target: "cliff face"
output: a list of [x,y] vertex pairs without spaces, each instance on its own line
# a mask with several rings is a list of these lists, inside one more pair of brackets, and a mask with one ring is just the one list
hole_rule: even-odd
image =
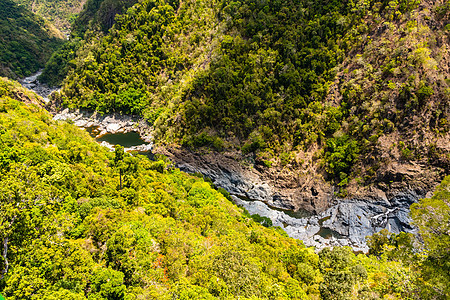
[[[291,165],[284,168],[269,168],[260,161],[256,160],[253,155],[244,156],[237,152],[194,151],[180,147],[160,147],[155,147],[154,152],[164,154],[174,161],[180,169],[193,173],[198,172],[211,179],[216,185],[224,188],[233,194],[250,199],[263,201],[271,206],[291,210],[304,210],[314,213],[320,213],[327,209],[341,199],[360,199],[370,202],[377,202],[389,204],[390,200],[405,192],[418,196],[413,198],[423,197],[434,188],[448,172],[448,168],[432,166],[425,161],[412,161],[392,160],[377,171],[376,177],[371,184],[365,185],[353,181],[347,186],[347,197],[342,197],[337,193],[339,189],[326,181],[317,170],[318,163],[304,166],[295,170]],[[441,139],[449,141],[450,137],[446,135]]]
[[[306,245],[322,248],[326,246],[351,246],[356,250],[367,251],[366,237],[385,228],[392,232],[416,232],[410,223],[409,206],[424,197],[429,197],[431,192],[441,180],[445,170],[424,164],[405,162],[392,163],[379,172],[379,180],[368,186],[350,185],[348,189],[349,195],[345,198],[339,198],[336,194],[337,189],[312,170],[304,169],[295,171],[291,170],[276,170],[263,167],[251,157],[244,157],[234,153],[203,152],[199,153],[176,147],[169,148],[157,147],[154,152],[166,155],[183,171],[191,173],[199,173],[211,179],[214,184],[225,189],[232,194],[235,203],[244,207],[252,214],[256,213],[271,218],[275,226],[280,226],[291,236],[303,240]],[[288,211],[298,212],[293,214]]]

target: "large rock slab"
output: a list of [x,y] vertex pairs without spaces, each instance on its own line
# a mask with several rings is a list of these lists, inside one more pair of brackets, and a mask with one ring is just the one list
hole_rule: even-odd
[[245,200],[233,195],[233,199],[236,204],[245,208],[251,214],[258,214],[270,218],[275,226],[281,226],[289,236],[302,240],[306,246],[312,246],[319,250],[325,247],[344,246],[350,246],[356,251],[368,252],[368,248],[366,242],[366,238],[383,229],[396,233],[403,232],[416,233],[416,229],[410,225],[410,219],[408,215],[410,204],[415,202],[421,197],[413,192],[404,194],[403,193],[402,198],[407,198],[408,202],[401,202],[400,206],[385,205],[385,203],[372,203],[359,199],[342,200],[337,204],[318,214],[300,218],[291,217],[285,212],[272,208],[261,201],[251,201]]
[[[333,187],[317,174],[312,173],[310,177],[304,176],[300,179],[290,174],[274,176],[266,173],[250,161],[231,153],[204,152],[200,153],[181,148],[171,148],[157,147],[153,152],[164,154],[174,161],[177,167],[186,172],[199,173],[210,178],[217,187],[222,187],[232,194],[236,204],[243,206],[252,214],[256,213],[270,218],[275,226],[280,226],[292,237],[303,240],[306,245],[321,248],[328,246],[349,246],[358,251],[367,251],[366,237],[385,228],[394,233],[407,232],[415,233],[415,229],[410,225],[409,210],[410,205],[422,198],[429,196],[439,182],[439,175],[429,172],[422,166],[412,164],[407,166],[390,166],[386,168],[388,182],[381,180],[369,186],[353,186],[348,197],[344,199],[338,198]],[[408,178],[408,181],[394,181],[398,178]]]

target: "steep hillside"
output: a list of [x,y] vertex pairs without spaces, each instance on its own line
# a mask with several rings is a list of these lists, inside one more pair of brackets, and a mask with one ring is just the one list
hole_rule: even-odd
[[74,67],[76,53],[80,47],[82,38],[88,40],[94,36],[98,39],[111,28],[115,21],[115,15],[125,12],[127,8],[133,5],[137,1],[106,0],[102,1],[96,0],[89,0],[85,2],[82,10],[79,15],[72,23],[70,34],[71,38],[65,45],[53,53],[39,78],[40,81],[51,86],[60,86],[67,75],[69,70]]
[[12,0],[15,2],[25,7],[29,10],[45,18],[53,24],[56,28],[65,34],[70,34],[71,23],[75,20],[77,15],[81,11],[86,0],[66,0],[62,1],[46,0],[41,0],[37,1],[33,0]]
[[44,66],[45,62],[49,59],[52,52],[63,42],[60,32],[42,18],[9,0],[0,0],[0,76],[7,76],[11,78],[18,78],[28,76]]
[[[382,233],[371,238],[372,254],[380,257],[353,254],[349,248],[326,249],[317,254],[303,246],[301,242],[287,237],[280,228],[267,228],[253,221],[258,220],[270,227],[270,223],[258,216],[250,216],[227,199],[227,193],[215,190],[200,178],[185,174],[163,161],[151,161],[139,155],[131,156],[118,146],[113,154],[94,142],[87,133],[66,122],[55,122],[47,112],[32,104],[25,105],[18,100],[36,102],[38,98],[17,85],[0,78],[0,254],[0,292],[9,299],[334,299],[379,299],[385,297],[391,299],[442,297],[448,295],[446,271],[435,277],[436,269],[445,259],[435,244],[438,239],[445,248],[449,241],[440,239],[436,232],[427,232],[425,248],[430,250],[430,257],[416,255],[417,249],[412,248],[412,236],[407,234],[393,235]],[[426,200],[417,207],[417,221],[429,222],[437,214],[431,213],[436,205],[448,204],[448,178],[435,198]],[[428,257],[434,265],[426,265]]]
[[[212,1],[166,1],[146,0],[133,6],[125,14],[116,16],[116,23],[106,35],[91,36],[78,51],[61,93],[54,99],[70,107],[79,107],[106,112],[141,114],[155,127],[155,140],[161,144],[176,144],[195,149],[203,147],[226,152],[237,160],[250,162],[275,190],[275,194],[284,194],[283,190],[290,189],[290,208],[309,207],[320,211],[329,205],[328,198],[366,196],[373,185],[377,190],[370,195],[376,197],[391,190],[414,189],[420,194],[428,192],[450,170],[449,127],[449,2],[412,0],[351,2],[335,1]],[[169,149],[175,160],[182,161],[183,157],[177,150]],[[307,191],[320,189],[320,197]]]
[[[342,130],[358,140],[362,149],[357,167],[371,166],[370,170],[366,168],[361,174],[369,182],[378,179],[381,174],[377,170],[395,163],[410,162],[418,162],[442,168],[445,174],[450,172],[449,122],[450,110],[450,82],[449,78],[450,54],[449,46],[450,28],[449,22],[450,6],[447,0],[445,5],[438,1],[421,1],[417,9],[412,11],[407,17],[394,16],[384,22],[369,19],[367,23],[371,29],[362,39],[361,46],[354,49],[340,67],[337,78],[331,87],[328,100],[347,104],[351,112]],[[329,162],[328,167],[334,168]],[[399,179],[390,178],[395,181]]]
[[123,13],[130,7],[138,1],[136,0],[87,0],[82,10],[79,15],[74,21],[71,34],[74,37],[83,37],[86,31],[101,31],[106,33],[113,25],[115,22],[115,15]]

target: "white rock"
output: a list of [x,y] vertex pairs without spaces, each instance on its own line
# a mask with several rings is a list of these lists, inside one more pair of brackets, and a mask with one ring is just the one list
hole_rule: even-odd
[[106,131],[112,133],[114,133],[118,131],[121,127],[121,125],[117,123],[111,123],[106,126]]

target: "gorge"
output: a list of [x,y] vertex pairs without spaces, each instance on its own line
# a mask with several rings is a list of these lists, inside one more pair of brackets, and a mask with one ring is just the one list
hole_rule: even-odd
[[0,0],[0,49],[0,108],[0,293],[8,299],[128,300],[151,299],[241,300],[448,299],[450,295],[450,2],[442,0],[366,0],[362,1],[314,0],[130,0]]
[[[77,126],[86,129],[100,143],[113,151],[115,143],[124,146],[126,151],[136,151],[141,154],[152,155],[158,153],[165,155],[174,161],[176,167],[185,172],[202,174],[205,178],[209,178],[216,187],[221,187],[231,194],[234,202],[248,210],[250,214],[257,214],[271,219],[274,226],[280,226],[289,236],[302,240],[306,246],[314,246],[317,250],[332,246],[350,246],[356,251],[368,252],[366,238],[383,229],[393,233],[407,232],[416,233],[415,229],[410,223],[409,206],[422,198],[430,197],[433,189],[433,184],[426,186],[406,186],[393,182],[388,187],[380,183],[384,188],[371,187],[371,189],[361,192],[361,197],[340,200],[335,194],[333,188],[325,183],[306,177],[301,185],[291,174],[281,180],[288,182],[289,187],[283,188],[267,174],[264,173],[265,169],[257,166],[254,161],[243,161],[242,156],[230,153],[198,153],[184,149],[157,147],[153,150],[152,129],[142,118],[116,114],[102,115],[87,111],[63,109],[59,111],[50,111],[56,120],[70,120]],[[51,90],[37,80],[40,72],[22,80],[22,85],[32,90],[43,97],[46,103]],[[410,166],[409,170],[401,169],[388,171],[392,178],[414,177],[422,172],[419,166]]]

